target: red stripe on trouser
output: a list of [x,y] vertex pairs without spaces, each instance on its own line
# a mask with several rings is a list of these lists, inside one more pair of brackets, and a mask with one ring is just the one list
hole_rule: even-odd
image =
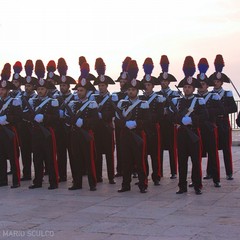
[[[201,129],[197,128],[197,134],[199,138],[199,165],[200,179],[202,179],[202,140],[200,132],[200,130]],[[201,185],[200,187],[202,187]]]
[[14,159],[16,167],[16,171],[18,180],[18,183],[20,183],[20,171],[19,156],[18,150],[19,146],[18,135],[15,127],[11,126],[13,127],[11,127],[13,132],[14,132],[13,144],[14,148]]
[[59,180],[58,171],[57,155],[57,153],[56,141],[55,134],[53,128],[49,127],[48,129],[50,130],[52,141],[52,146],[53,158],[54,168],[56,179],[56,180],[57,185]]
[[177,138],[178,130],[177,126],[174,125],[173,128],[174,126],[174,134],[173,138],[174,138],[173,146],[174,150],[173,148],[174,159],[176,172],[177,175],[178,169],[178,164],[177,153],[178,155],[177,150],[177,146],[178,148],[177,142]]
[[214,135],[216,143],[215,153],[216,155],[216,164],[218,177],[220,180],[220,162],[218,148],[218,140],[219,142],[218,137],[218,131],[217,127],[214,127]]
[[158,169],[157,173],[158,171],[158,176],[162,177],[161,176],[161,150],[160,152],[161,147],[161,143],[160,130],[160,126],[157,122],[156,126],[157,134],[158,143],[157,146],[157,157],[158,165]]
[[228,144],[230,154],[229,159],[230,157],[230,165],[231,171],[233,174],[233,167],[232,156],[232,152],[231,148],[232,144],[232,130],[229,119],[228,118],[229,132],[229,137],[228,142],[229,146]]
[[89,130],[89,133],[92,138],[92,140],[90,142],[90,153],[91,169],[93,178],[96,184],[97,181],[96,172],[95,162],[94,155],[95,150],[94,152],[95,145],[94,140],[94,135],[92,130]]
[[[145,176],[146,176],[147,176],[146,163],[145,159],[146,155],[146,135],[144,131],[141,131],[142,139],[143,139],[142,154],[142,163],[143,169]],[[148,184],[147,179],[147,177],[145,177],[145,181],[144,179],[145,182],[144,182],[146,186]]]

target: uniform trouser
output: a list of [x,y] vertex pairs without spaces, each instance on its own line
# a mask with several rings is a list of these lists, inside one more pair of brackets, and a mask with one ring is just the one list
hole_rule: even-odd
[[51,132],[50,136],[47,137],[46,138],[38,127],[34,127],[33,131],[32,132],[32,136],[33,158],[35,174],[35,177],[33,181],[33,184],[37,185],[42,186],[43,172],[43,166],[44,162],[46,164],[49,171],[49,183],[54,186],[58,185],[58,168],[56,156],[57,152],[56,151],[56,142],[54,133],[52,129],[51,128],[50,134]]
[[173,124],[165,120],[166,121],[164,121],[160,123],[161,143],[161,148],[160,152],[161,156],[160,155],[161,161],[161,176],[163,176],[163,156],[164,150],[168,150],[169,154],[170,166],[170,171],[172,175],[177,174],[177,161],[178,163],[177,156],[177,147],[176,140],[177,138],[176,129]]
[[67,140],[67,133],[64,124],[60,123],[59,124],[56,130],[57,151],[58,165],[59,175],[60,179],[62,178],[66,178],[67,176],[67,145],[68,147]]
[[204,126],[200,128],[200,131],[202,140],[203,148],[207,153],[208,157],[207,170],[207,175],[209,175],[213,177],[213,183],[220,182],[220,163],[218,151],[218,142],[217,144],[218,137],[217,128],[215,127],[208,128],[207,126]]
[[27,178],[31,178],[31,174],[32,158],[32,143],[30,127],[28,124],[24,123],[22,123],[19,127],[18,129],[20,145],[22,162],[23,166],[23,177]]
[[114,179],[114,135],[113,130],[102,125],[101,129],[97,129],[95,133],[96,147],[97,156],[96,159],[96,170],[97,178],[98,180],[102,178],[102,176],[103,152],[106,156],[106,160],[107,168],[108,179],[110,180]]
[[146,188],[147,188],[148,184],[147,182],[146,161],[146,136],[144,132],[143,131],[136,133],[137,132],[131,133],[132,130],[124,129],[121,135],[121,148],[123,152],[122,157],[122,168],[123,178],[122,187],[125,188],[130,188],[131,179],[131,175],[135,164],[136,164],[138,176],[139,184],[138,183],[139,189]]
[[224,162],[225,166],[226,175],[232,175],[233,173],[232,153],[232,148],[231,150],[232,142],[232,130],[228,119],[224,119],[220,120],[218,118],[217,124],[218,130],[219,144],[218,142],[219,148],[220,149],[222,149],[223,153]]
[[71,131],[71,141],[70,139],[71,145],[72,156],[70,159],[70,165],[73,179],[73,183],[75,186],[82,187],[82,177],[84,173],[83,167],[86,166],[87,173],[88,177],[89,186],[91,187],[95,187],[97,182],[96,177],[95,161],[96,151],[94,143],[94,139],[92,131],[88,131],[90,136],[92,137],[92,141],[87,141],[81,132],[76,129]]
[[[152,172],[151,176],[153,181],[160,181],[161,177],[161,168],[160,149],[160,135],[159,126],[156,125],[156,127],[152,126],[154,127],[149,131],[148,130],[146,134],[147,136],[147,154],[150,155],[151,159],[152,168]],[[146,155],[146,163],[147,175],[149,175],[149,170],[148,159]]]
[[201,156],[202,152],[201,143],[200,131],[198,130],[193,131],[198,135],[200,139],[195,143],[192,142],[187,133],[184,129],[180,128],[178,132],[178,161],[179,179],[179,183],[178,185],[180,189],[182,189],[186,190],[187,188],[187,181],[188,163],[188,159],[189,155],[191,157],[192,165],[192,181],[195,189],[203,188],[202,187],[202,179],[201,160]]
[[[7,170],[7,159],[11,160],[10,161],[12,173],[12,184],[15,185],[20,184],[20,176],[19,157],[19,147],[17,137],[16,129],[12,127],[8,130],[14,132],[14,136],[11,140],[9,137],[6,133],[6,132],[0,125],[0,184],[6,184],[8,183]],[[7,126],[4,127],[7,128]]]
[[117,164],[116,169],[117,173],[121,174],[122,172],[122,153],[120,139],[121,128],[120,128],[115,125],[115,133],[116,149]]

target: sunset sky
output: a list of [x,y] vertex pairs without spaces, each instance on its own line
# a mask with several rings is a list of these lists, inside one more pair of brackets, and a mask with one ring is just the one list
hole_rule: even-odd
[[[159,63],[160,57],[164,54],[168,55],[170,62],[170,73],[174,74],[179,81],[183,78],[182,66],[185,56],[189,55],[193,56],[196,65],[201,57],[207,57],[210,67],[207,73],[209,76],[214,70],[214,61],[216,54],[222,54],[226,65],[223,71],[227,74],[240,90],[239,68],[240,58],[240,0],[203,0],[199,1],[187,0],[150,0],[146,1],[140,0],[90,0],[86,1],[76,0],[65,1],[61,0],[43,0],[39,1],[25,0],[0,0],[0,70],[6,62],[13,64],[19,60],[24,64],[27,59],[37,60],[42,59],[46,65],[49,60],[56,60],[60,57],[64,57],[69,67],[68,74],[75,78],[79,76],[78,56],[85,56],[90,65],[91,73],[95,74],[94,65],[96,57],[102,57],[107,65],[106,74],[115,79],[119,76],[122,62],[127,55],[137,60],[139,67],[138,79],[143,77],[142,65],[146,57],[152,57],[155,67],[152,75],[158,76],[161,71]],[[226,84],[226,88],[234,91],[232,87]]]

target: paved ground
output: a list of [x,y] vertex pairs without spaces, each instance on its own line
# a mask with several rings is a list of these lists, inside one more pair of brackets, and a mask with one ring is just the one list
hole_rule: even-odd
[[[196,196],[191,188],[188,193],[179,196],[175,194],[178,180],[170,180],[167,153],[164,160],[164,169],[165,175],[160,186],[154,186],[150,180],[148,193],[144,194],[139,193],[138,188],[134,184],[137,180],[133,179],[131,192],[120,193],[116,192],[121,183],[121,178],[117,178],[117,185],[109,185],[106,178],[106,172],[104,168],[104,182],[97,186],[98,190],[90,193],[85,177],[82,190],[68,191],[67,187],[71,185],[71,176],[69,171],[68,183],[61,183],[58,190],[47,190],[47,180],[45,176],[45,182],[42,189],[28,190],[29,182],[23,182],[21,188],[15,189],[8,187],[0,187],[0,239],[36,239],[43,238],[47,239],[70,240],[74,239],[87,240],[169,240],[210,240],[214,239],[221,240],[229,239],[234,240],[240,239],[240,173],[240,146],[233,146],[234,172],[234,181],[225,181],[225,173],[221,154],[221,181],[222,187],[218,189],[214,188],[211,180],[203,180],[204,187],[202,196]],[[207,166],[204,158],[203,163],[203,169]]]

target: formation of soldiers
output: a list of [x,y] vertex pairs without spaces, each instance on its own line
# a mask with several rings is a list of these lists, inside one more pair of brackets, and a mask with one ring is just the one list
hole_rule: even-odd
[[[206,74],[209,67],[206,57],[199,60],[198,67],[199,73],[195,79],[196,66],[191,56],[186,57],[183,66],[184,77],[178,84],[176,92],[170,89],[169,84],[178,80],[169,72],[169,61],[167,55],[162,55],[160,61],[162,71],[158,78],[151,75],[154,67],[152,58],[146,58],[143,65],[145,75],[141,81],[137,80],[138,70],[137,62],[129,57],[125,58],[122,64],[122,70],[119,77],[116,81],[105,74],[106,66],[102,58],[97,58],[95,63],[96,77],[90,73],[89,65],[83,56],[79,57],[80,77],[76,80],[67,75],[68,66],[63,58],[58,59],[57,65],[52,59],[45,67],[41,60],[36,60],[35,67],[31,60],[27,60],[24,66],[25,72],[25,78],[20,75],[23,68],[21,62],[16,62],[13,67],[14,71],[11,82],[11,65],[6,62],[1,73],[0,92],[0,186],[8,186],[7,163],[9,159],[12,173],[12,188],[19,188],[21,181],[30,181],[33,177],[33,182],[29,189],[41,188],[44,174],[49,176],[49,189],[57,189],[60,182],[67,182],[67,162],[68,156],[73,180],[69,190],[82,189],[82,176],[87,175],[91,192],[96,190],[97,183],[103,182],[102,169],[104,154],[106,157],[107,175],[109,184],[115,184],[115,177],[122,177],[122,184],[118,192],[130,191],[132,177],[138,177],[138,186],[141,193],[147,193],[149,173],[155,186],[160,185],[160,181],[163,176],[163,154],[166,149],[169,153],[171,179],[179,178],[177,195],[187,192],[188,187],[187,180],[188,160],[190,156],[192,163],[192,181],[188,186],[194,188],[196,194],[202,194],[202,169],[201,165],[202,157],[208,157],[208,161],[205,179],[212,179],[215,187],[220,187],[220,168],[218,150],[223,150],[223,154],[227,180],[233,180],[233,171],[231,147],[231,130],[228,115],[238,110],[231,91],[224,90],[222,85],[231,81],[223,72],[224,62],[222,55],[217,55],[214,63],[216,71],[208,78]],[[120,82],[120,91],[112,94],[108,91],[108,85]],[[161,85],[161,91],[154,92],[155,85]],[[115,146],[117,165],[115,174],[114,157]],[[149,172],[148,154],[150,156],[152,173]],[[20,152],[23,168],[21,172],[19,161]],[[212,91],[207,90],[210,86],[214,87]],[[33,162],[34,175],[31,170]],[[37,77],[32,77],[34,71]],[[25,92],[21,88],[24,84]],[[59,84],[59,91],[55,86]],[[144,91],[141,96],[139,90]],[[76,85],[71,89],[72,84]]]

